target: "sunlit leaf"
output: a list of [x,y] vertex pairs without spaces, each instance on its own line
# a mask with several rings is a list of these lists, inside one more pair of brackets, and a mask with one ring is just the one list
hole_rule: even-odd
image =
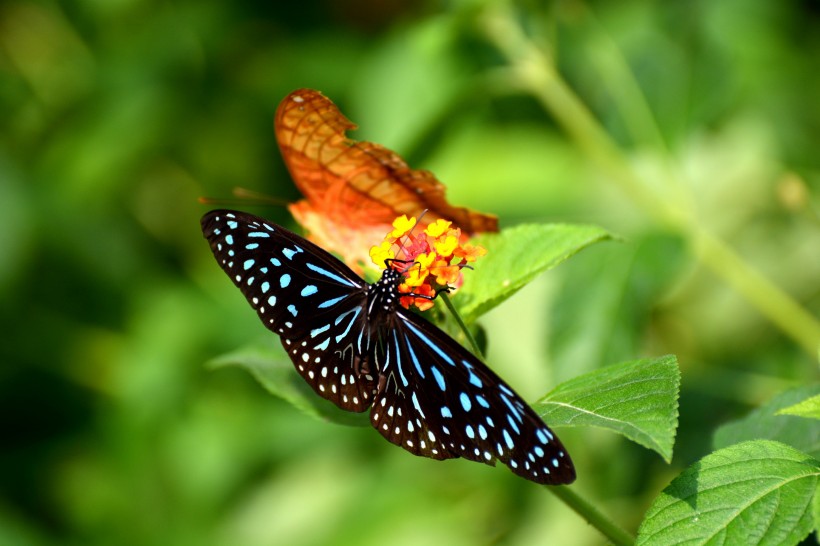
[[820,521],[820,485],[819,483],[815,492],[812,504],[812,510],[814,523],[815,533],[815,538],[820,539]]
[[545,224],[529,224],[506,229],[497,234],[484,234],[474,239],[488,250],[487,255],[481,258],[474,271],[469,273],[462,289],[454,300],[466,322],[470,322],[511,296],[539,274],[557,265],[579,251],[596,242],[612,238],[610,233],[599,227],[587,225]]
[[659,453],[667,462],[671,460],[678,419],[678,397],[680,382],[680,374],[675,356],[667,356],[659,358],[633,361],[606,367],[583,375],[561,384],[550,392],[533,407],[553,426],[595,426],[617,432],[638,443]]
[[807,454],[781,443],[764,440],[743,443],[714,452],[688,468],[671,483],[653,503],[639,529],[637,545],[691,544],[696,545],[763,544],[793,545],[805,538],[813,528],[812,503],[820,475],[820,462]]
[[816,395],[791,406],[784,408],[776,412],[776,415],[791,415],[816,419],[820,419],[820,395]]

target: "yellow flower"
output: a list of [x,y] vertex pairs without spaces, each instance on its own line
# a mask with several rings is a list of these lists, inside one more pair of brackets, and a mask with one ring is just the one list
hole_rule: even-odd
[[437,254],[441,256],[446,257],[452,255],[455,249],[458,245],[458,238],[452,235],[448,235],[442,239],[436,242],[434,246]]
[[452,224],[452,222],[440,219],[426,227],[425,232],[432,237],[436,238],[442,235]]
[[384,266],[387,260],[394,259],[396,253],[392,250],[393,242],[385,241],[379,245],[371,247],[369,255],[374,264],[380,264]]
[[385,260],[396,259],[391,265],[404,275],[403,281],[399,286],[399,291],[407,296],[400,297],[400,303],[405,307],[415,306],[422,311],[433,307],[433,299],[440,291],[459,287],[463,283],[462,268],[487,252],[482,247],[470,245],[461,235],[461,229],[451,227],[453,222],[440,219],[429,225],[420,233],[412,234],[417,219],[405,216],[398,217],[393,223],[393,229],[385,235],[384,241],[380,245],[372,247],[370,253],[371,258],[378,267],[385,267]]
[[395,239],[398,239],[404,236],[414,228],[416,224],[416,218],[414,217],[409,218],[405,215],[402,215],[394,220],[393,225],[394,228],[390,235]]

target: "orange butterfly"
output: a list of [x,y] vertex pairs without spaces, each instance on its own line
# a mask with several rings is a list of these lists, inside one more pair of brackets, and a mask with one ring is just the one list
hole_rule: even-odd
[[368,251],[374,242],[382,239],[385,232],[391,230],[393,220],[398,216],[418,217],[426,210],[422,224],[427,225],[439,219],[451,220],[466,235],[479,232],[498,231],[497,218],[461,207],[454,207],[445,200],[445,188],[430,171],[411,169],[396,153],[375,143],[354,141],[346,137],[346,131],[356,128],[331,101],[316,90],[301,89],[291,93],[279,105],[275,118],[275,131],[280,149],[294,182],[305,198],[288,207],[294,218],[311,232],[311,239],[327,249],[341,254],[350,265],[357,267],[369,261]]

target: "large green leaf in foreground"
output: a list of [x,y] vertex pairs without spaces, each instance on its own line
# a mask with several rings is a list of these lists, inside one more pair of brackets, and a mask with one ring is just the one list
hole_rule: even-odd
[[663,545],[676,544],[699,545],[769,544],[787,546],[797,544],[810,533],[813,527],[812,502],[820,475],[820,462],[806,454],[782,443],[756,439],[713,452],[688,468],[665,489],[649,509],[639,531],[637,545]]
[[580,376],[558,385],[533,407],[552,426],[594,426],[615,431],[640,444],[657,452],[667,461],[671,460],[678,419],[678,398],[680,375],[675,356],[665,356],[660,358],[632,361],[606,367]]

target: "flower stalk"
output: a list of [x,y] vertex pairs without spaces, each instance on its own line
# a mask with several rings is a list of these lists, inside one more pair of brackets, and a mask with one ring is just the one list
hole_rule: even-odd
[[[676,194],[675,198],[659,194],[648,187],[629,163],[621,150],[556,70],[553,60],[531,40],[517,23],[512,14],[499,8],[486,16],[483,21],[486,34],[507,59],[514,83],[536,98],[564,128],[594,163],[636,203],[660,224],[676,230],[688,241],[697,259],[738,292],[765,317],[801,346],[812,358],[817,358],[820,347],[820,322],[784,291],[764,276],[740,256],[723,240],[700,226],[689,204],[692,200]],[[680,188],[675,175],[670,173],[667,187]]]

